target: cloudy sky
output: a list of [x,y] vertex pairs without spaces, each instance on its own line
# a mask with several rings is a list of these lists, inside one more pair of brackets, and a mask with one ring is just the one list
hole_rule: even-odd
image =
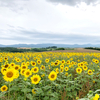
[[85,44],[89,43],[94,44],[100,44],[100,0],[0,0],[0,44],[7,44],[5,45],[13,44],[31,44],[46,43],[65,44]]

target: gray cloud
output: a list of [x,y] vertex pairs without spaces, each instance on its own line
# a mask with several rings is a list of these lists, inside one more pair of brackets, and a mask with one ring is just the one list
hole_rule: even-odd
[[[98,41],[100,42],[100,36],[94,36],[87,34],[89,35],[75,34],[72,33],[68,34],[61,34],[63,33],[59,34],[55,33],[56,34],[50,33],[46,33],[35,31],[18,30],[13,34],[16,34],[16,32],[20,32],[17,34],[22,34],[20,35],[15,35],[17,36],[12,35],[12,37],[7,37],[9,38],[5,37],[0,37],[0,40],[7,40],[11,41],[10,40],[14,41],[18,41],[18,43],[29,43],[31,44],[34,43],[32,44],[37,43],[57,43],[72,44],[81,44],[90,43],[94,44],[99,42]],[[9,30],[9,32],[13,32],[15,31]]]
[[[30,1],[28,0],[20,0],[22,1],[18,0],[0,0],[0,7],[6,7],[13,11],[14,12],[18,13],[19,9],[21,12],[24,8],[24,6],[23,6],[26,1]],[[21,2],[21,3],[20,4],[20,2]]]
[[99,0],[46,0],[54,3],[59,3],[66,4],[72,6],[74,6],[81,3],[81,2],[85,2],[88,6],[89,5],[92,3],[93,4]]
[[15,5],[14,0],[8,0],[10,1],[6,0],[0,0],[0,6],[3,7],[1,6],[10,7],[14,7],[16,4]]
[[20,43],[24,43],[28,44],[27,43],[31,44],[38,43],[53,43],[58,44],[56,43],[65,44],[82,44],[89,43],[93,44],[100,43],[100,36],[92,35],[86,34],[88,35],[79,34],[75,33],[77,34],[72,33],[66,34],[61,34],[63,33],[59,34],[56,33],[52,34],[54,33],[49,33],[34,31],[28,31],[22,28],[21,30],[20,28],[16,30],[11,29],[13,30],[9,29],[8,32],[9,34],[7,35],[11,34],[11,36],[7,37],[1,36],[0,38],[1,42],[2,40],[4,41],[8,41],[6,42],[11,41],[13,41],[13,43],[18,43],[16,44]]

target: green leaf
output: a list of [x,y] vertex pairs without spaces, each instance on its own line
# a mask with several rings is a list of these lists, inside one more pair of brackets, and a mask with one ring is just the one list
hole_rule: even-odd
[[56,100],[56,99],[52,97],[53,98],[48,99],[51,100]]
[[46,96],[42,99],[45,100],[49,100],[49,98],[50,97]]
[[3,92],[0,93],[0,98],[4,96],[6,92],[5,91]]
[[100,89],[99,89],[94,92],[95,93],[100,92]]
[[21,89],[16,86],[12,86],[9,90],[11,91],[14,90],[15,91],[19,91]]
[[50,89],[52,87],[50,86],[46,85],[48,86],[43,87],[44,91]]
[[26,82],[26,85],[31,85],[31,83],[30,82]]
[[24,96],[18,96],[17,100],[24,100]]
[[29,100],[33,100],[33,96],[30,94],[26,94],[26,96]]
[[21,91],[25,93],[31,92],[32,90],[28,88],[23,88]]
[[83,99],[78,99],[81,100],[90,100],[87,98],[81,98]]

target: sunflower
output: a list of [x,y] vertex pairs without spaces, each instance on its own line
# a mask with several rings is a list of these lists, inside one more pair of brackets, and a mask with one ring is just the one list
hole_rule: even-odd
[[7,64],[3,66],[6,68],[9,68],[9,64]]
[[96,59],[95,62],[97,65],[99,62],[99,60]]
[[66,60],[68,61],[65,63],[70,64],[70,60]]
[[27,60],[26,65],[28,66],[30,64]]
[[64,65],[62,64],[61,63],[60,68],[64,68]]
[[17,57],[16,62],[20,62],[20,59],[18,58]]
[[80,62],[79,58],[77,61]]
[[4,74],[7,70],[7,68],[2,67],[1,70],[1,72],[4,76]]
[[3,62],[3,60],[4,59],[0,58],[0,62]]
[[8,82],[8,81],[11,82],[12,81],[19,76],[18,71],[17,71],[14,69],[7,69],[7,71],[5,71],[4,76],[3,75],[4,80]]
[[68,73],[66,71],[65,76],[68,76]]
[[83,61],[82,63],[81,61],[80,66],[83,67],[84,65]]
[[3,59],[6,61],[9,59],[6,57]]
[[87,70],[88,68],[85,64],[83,67],[83,70]]
[[100,96],[97,94],[96,93],[94,98],[93,96],[93,100],[99,100],[99,98]]
[[25,70],[24,75],[26,78],[30,76],[31,74],[32,76],[32,71],[31,73],[30,69],[26,69],[28,70]]
[[65,60],[62,60],[61,63],[64,64],[65,62]]
[[25,62],[22,62],[21,65],[26,65]]
[[35,67],[30,70],[34,73],[38,73],[39,69],[38,67]]
[[32,93],[35,94],[36,94],[35,90],[33,89],[32,88]]
[[27,65],[23,65],[22,64],[21,69],[25,69],[24,70],[28,69],[28,66]]
[[41,64],[41,60],[37,60],[37,63],[40,64]]
[[32,59],[36,60],[36,56],[35,58]]
[[32,61],[31,60],[31,65],[34,66],[36,66],[36,62]]
[[69,65],[69,68],[73,67],[71,66],[73,65]]
[[46,74],[42,74],[41,77],[43,78],[45,75]]
[[50,79],[48,80],[54,81],[57,77],[57,73],[55,71],[51,71],[48,77]]
[[54,66],[54,62],[51,62],[51,66]]
[[11,63],[10,66],[13,68],[15,65],[15,63]]
[[92,59],[93,62],[95,62],[95,59]]
[[61,74],[64,70],[64,68],[60,68],[60,69]]
[[92,75],[93,73],[93,71],[92,70],[88,70],[88,75]]
[[59,62],[56,61],[55,63],[54,61],[54,65],[57,66],[59,65]]
[[37,75],[33,75],[31,78],[31,82],[34,84],[38,84],[41,79],[41,77],[40,76],[36,74]]
[[58,60],[56,60],[56,62],[61,62]]
[[40,68],[41,70],[45,70],[45,66],[43,64]]
[[82,70],[79,66],[77,69],[76,67],[76,71],[79,75],[82,71]]
[[73,62],[72,60],[71,65],[74,65],[74,61]]
[[59,70],[60,69],[56,68],[56,72],[58,75],[59,71]]
[[78,67],[81,67],[81,63],[78,63]]
[[20,74],[23,75],[24,75],[25,69],[21,69]]
[[20,69],[20,65],[15,65],[14,68],[15,70],[19,70]]
[[5,85],[4,84],[1,88],[1,90],[2,92],[7,91],[8,87]]
[[49,59],[45,59],[45,62],[48,63],[49,61]]
[[67,67],[65,67],[65,71],[68,71],[70,69]]

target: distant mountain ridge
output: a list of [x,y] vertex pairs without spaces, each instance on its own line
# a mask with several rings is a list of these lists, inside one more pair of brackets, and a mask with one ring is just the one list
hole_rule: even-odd
[[94,44],[96,45],[92,44],[85,44],[81,45],[77,44],[70,45],[72,44],[54,44],[50,43],[47,43],[43,44],[20,44],[8,45],[4,45],[0,44],[0,47],[15,47],[16,48],[21,47],[25,47],[29,48],[27,47],[32,48],[42,48],[54,46],[68,48],[77,48],[90,47],[100,47],[100,44]]

